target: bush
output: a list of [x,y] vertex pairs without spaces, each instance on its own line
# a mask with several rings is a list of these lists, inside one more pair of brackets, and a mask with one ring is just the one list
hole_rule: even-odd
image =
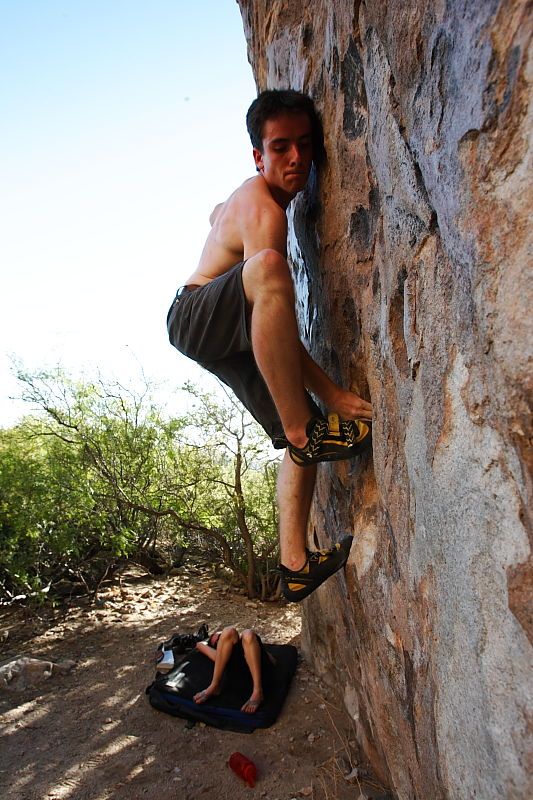
[[95,593],[102,580],[130,558],[158,573],[173,565],[175,551],[193,536],[247,588],[248,596],[270,597],[278,585],[270,569],[277,558],[277,519],[274,497],[277,463],[269,457],[268,441],[260,428],[226,393],[216,399],[188,386],[186,390],[196,403],[193,419],[166,419],[153,400],[148,386],[137,392],[113,382],[76,383],[58,369],[54,372],[17,375],[24,386],[23,397],[39,411],[0,435],[0,588],[8,599],[23,595],[41,597],[58,590],[67,580]]

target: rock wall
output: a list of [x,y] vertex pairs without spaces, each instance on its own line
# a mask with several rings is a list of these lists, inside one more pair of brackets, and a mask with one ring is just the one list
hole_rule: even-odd
[[354,530],[356,539],[345,576],[330,580],[304,604],[304,645],[317,670],[341,691],[359,740],[377,771],[399,798],[477,800],[532,797],[527,768],[528,716],[531,712],[531,584],[528,450],[532,331],[527,229],[532,202],[530,159],[530,5],[524,0],[365,0],[238,0],[258,88],[293,87],[313,96],[324,121],[327,162],[292,206],[290,244],[303,336],[314,356],[337,380],[371,398],[375,411],[373,458],[322,467],[312,519],[316,539],[325,546],[342,530]]

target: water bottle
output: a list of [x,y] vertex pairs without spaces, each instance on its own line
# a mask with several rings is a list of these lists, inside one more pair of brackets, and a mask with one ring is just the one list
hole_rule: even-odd
[[230,757],[228,763],[231,769],[248,784],[249,787],[254,787],[257,776],[257,769],[254,763],[240,752],[235,752]]

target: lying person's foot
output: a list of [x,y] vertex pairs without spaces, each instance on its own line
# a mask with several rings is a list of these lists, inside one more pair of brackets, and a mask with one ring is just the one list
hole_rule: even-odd
[[241,711],[248,713],[255,713],[258,709],[263,701],[263,693],[254,691],[251,696],[241,708]]
[[194,695],[193,699],[195,703],[200,704],[205,703],[209,698],[217,696],[221,693],[218,686],[209,685],[210,686]]
[[325,461],[330,461],[350,459],[358,455],[371,445],[371,423],[362,419],[352,420],[341,420],[337,414],[328,414],[328,420],[321,417],[312,418],[307,425],[308,442],[300,448],[289,443],[288,449],[291,458],[298,466],[306,466]]
[[347,560],[353,540],[353,535],[346,535],[330,550],[307,551],[307,561],[301,570],[294,571],[280,565],[278,569],[281,579],[281,587],[284,597],[291,602],[299,602],[316,590],[324,581],[343,567]]

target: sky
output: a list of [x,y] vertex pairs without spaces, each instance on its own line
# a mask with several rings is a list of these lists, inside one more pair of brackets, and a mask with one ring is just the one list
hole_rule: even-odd
[[90,379],[98,373],[127,383],[138,380],[142,371],[161,386],[160,398],[171,407],[177,395],[173,388],[190,379],[212,387],[202,371],[169,346],[165,325],[166,313],[178,286],[194,271],[208,230],[211,210],[254,172],[251,146],[245,128],[245,112],[256,93],[238,6],[231,0],[0,0],[0,154],[0,426],[11,426],[26,408],[11,398],[20,393],[10,365],[14,357],[32,371],[61,365],[71,375]]

